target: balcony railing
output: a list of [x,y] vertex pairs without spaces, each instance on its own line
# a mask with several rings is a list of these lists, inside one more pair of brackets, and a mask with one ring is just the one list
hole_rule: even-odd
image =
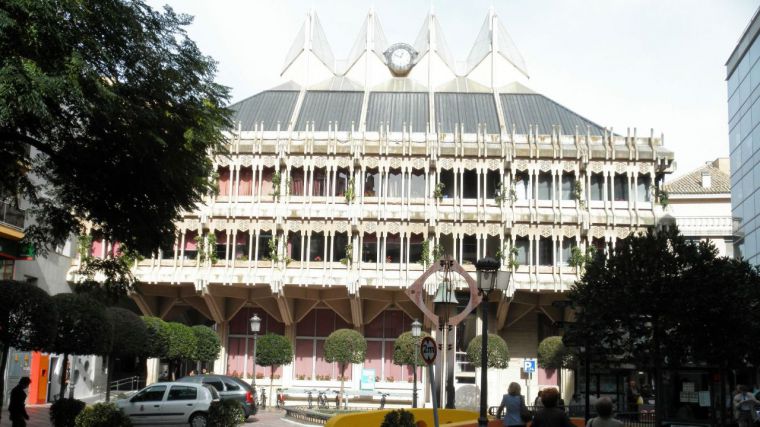
[[0,210],[0,223],[3,223],[23,231],[24,225],[25,215],[24,211],[17,208],[6,202],[2,202]]

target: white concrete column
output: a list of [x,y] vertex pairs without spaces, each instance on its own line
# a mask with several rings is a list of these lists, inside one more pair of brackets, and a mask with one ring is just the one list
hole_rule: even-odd
[[146,361],[146,386],[157,382],[159,378],[160,372],[159,373],[160,365],[160,358],[148,358]]
[[229,327],[229,323],[225,321],[217,324],[217,333],[220,339],[221,345],[221,349],[219,355],[219,357],[215,360],[213,370],[214,368],[214,373],[225,375],[227,370],[227,358],[228,350],[227,352],[228,343]]

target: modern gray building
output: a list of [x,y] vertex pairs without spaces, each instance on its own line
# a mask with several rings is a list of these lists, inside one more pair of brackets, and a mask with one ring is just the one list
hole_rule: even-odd
[[740,235],[744,238],[739,243],[737,256],[741,256],[753,264],[760,264],[760,219],[758,215],[760,208],[760,167],[760,125],[760,83],[760,42],[756,39],[760,31],[760,9],[757,10],[726,63],[727,72],[729,136],[731,172],[731,195],[733,216],[741,221]]

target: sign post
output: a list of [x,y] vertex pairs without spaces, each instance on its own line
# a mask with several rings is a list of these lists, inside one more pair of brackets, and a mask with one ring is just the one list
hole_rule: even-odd
[[537,363],[537,359],[525,359],[523,362],[523,370],[528,376],[526,383],[527,392],[526,396],[530,396],[530,384],[532,381],[532,377],[536,370]]
[[438,406],[437,398],[435,390],[435,382],[433,368],[433,362],[435,361],[437,354],[437,345],[435,341],[432,337],[424,337],[420,343],[420,352],[424,361],[428,366],[428,371],[431,394],[433,408],[434,422],[435,427],[439,427]]

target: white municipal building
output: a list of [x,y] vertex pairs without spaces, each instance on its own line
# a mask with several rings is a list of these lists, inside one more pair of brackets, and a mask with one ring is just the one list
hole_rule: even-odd
[[[393,341],[418,318],[427,332],[441,336],[405,292],[425,269],[424,262],[447,253],[475,277],[474,261],[486,255],[503,257],[502,271],[514,270],[506,292],[491,293],[489,327],[507,341],[511,359],[508,370],[493,372],[489,405],[497,405],[511,380],[519,382],[531,401],[539,388],[557,383],[557,374],[540,369],[530,377],[521,370],[525,359],[534,358],[541,339],[559,333],[554,323],[566,316],[554,301],[563,300],[579,273],[568,262],[573,247],[611,248],[616,240],[656,224],[663,214],[654,189],[673,168],[673,153],[662,146],[662,138],[617,133],[528,88],[526,64],[497,15],[489,12],[465,61],[456,61],[446,44],[441,26],[434,13],[427,16],[416,39],[410,43],[389,43],[374,12],[369,12],[346,61],[336,61],[315,13],[309,14],[286,57],[280,85],[232,105],[235,127],[227,132],[229,153],[216,155],[218,192],[179,220],[175,250],[141,262],[135,272],[141,283],[133,297],[143,314],[176,321],[215,324],[224,346],[214,372],[251,378],[257,372],[269,384],[270,369],[252,366],[253,339],[247,321],[255,313],[263,319],[261,333],[274,332],[293,340],[296,361],[275,371],[275,385],[291,389],[338,388],[338,367],[323,360],[323,340],[337,328],[355,328],[368,339],[367,359],[346,372],[348,388],[359,389],[362,372],[375,370],[375,389],[410,394],[411,370],[392,364]],[[480,332],[479,309],[454,328],[454,385],[457,390],[480,382],[464,353],[468,342]],[[459,312],[468,304],[467,283],[455,274],[447,282],[439,272],[427,279],[423,301],[430,310],[440,284],[454,288]],[[111,245],[95,240],[93,255],[105,255]],[[199,254],[210,240],[215,256]],[[572,381],[563,381],[566,400],[572,392]]]

